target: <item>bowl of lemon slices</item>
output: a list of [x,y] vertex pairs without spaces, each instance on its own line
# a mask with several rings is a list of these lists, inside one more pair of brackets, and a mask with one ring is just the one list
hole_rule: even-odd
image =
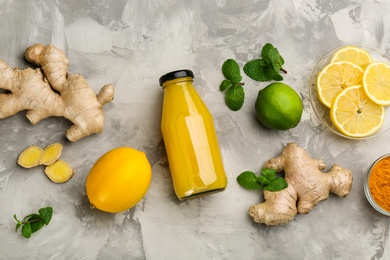
[[310,98],[312,107],[316,115],[322,124],[338,135],[352,139],[362,139],[371,138],[382,134],[390,129],[390,112],[387,112],[387,108],[390,104],[390,57],[376,49],[371,47],[359,45],[349,45],[340,47],[331,51],[321,58],[313,70],[310,80]]

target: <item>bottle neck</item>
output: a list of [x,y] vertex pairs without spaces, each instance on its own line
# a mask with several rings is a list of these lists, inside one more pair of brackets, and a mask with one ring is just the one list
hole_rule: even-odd
[[164,82],[162,85],[163,90],[164,89],[170,85],[172,85],[180,83],[191,83],[193,82],[193,78],[191,77],[181,77],[183,78],[178,78]]

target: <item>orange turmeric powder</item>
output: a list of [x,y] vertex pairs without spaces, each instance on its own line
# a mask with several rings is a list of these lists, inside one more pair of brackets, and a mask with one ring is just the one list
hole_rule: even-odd
[[375,164],[371,170],[371,172],[368,183],[369,189],[373,199],[377,204],[379,206],[385,211],[390,212],[390,155],[380,160]]

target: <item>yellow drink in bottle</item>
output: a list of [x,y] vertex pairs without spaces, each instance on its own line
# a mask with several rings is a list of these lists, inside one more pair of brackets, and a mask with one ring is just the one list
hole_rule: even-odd
[[175,192],[179,199],[186,199],[200,196],[224,190],[227,184],[227,180],[223,165],[217,138],[212,117],[207,108],[192,85],[194,74],[189,70],[178,70],[164,75],[160,79],[160,84],[164,90],[164,95],[161,128],[170,168]]

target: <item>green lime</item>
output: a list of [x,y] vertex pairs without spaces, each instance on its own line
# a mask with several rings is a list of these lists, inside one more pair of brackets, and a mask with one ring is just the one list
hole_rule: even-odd
[[267,86],[258,92],[258,96],[256,100],[255,107],[257,117],[264,125],[272,129],[281,130],[289,129],[295,127],[300,121],[303,111],[303,106],[301,98],[295,90],[284,83],[276,82]]

